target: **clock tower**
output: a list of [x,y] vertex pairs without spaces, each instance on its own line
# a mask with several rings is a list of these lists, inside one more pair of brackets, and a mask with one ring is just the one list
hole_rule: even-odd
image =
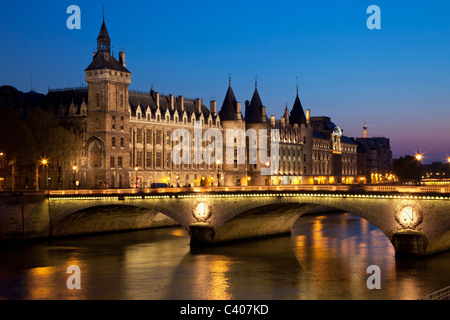
[[88,103],[85,152],[87,156],[87,188],[124,188],[130,186],[129,123],[129,115],[128,110],[129,102],[129,92],[128,88],[131,83],[131,73],[125,66],[125,52],[119,52],[119,62],[111,54],[111,42],[104,19],[97,40],[97,52],[94,52],[92,62],[85,71],[86,79],[88,86]]

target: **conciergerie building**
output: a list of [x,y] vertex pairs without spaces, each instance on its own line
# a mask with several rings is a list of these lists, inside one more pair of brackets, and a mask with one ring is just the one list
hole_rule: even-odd
[[[281,118],[266,115],[266,108],[260,98],[256,83],[253,97],[242,105],[236,100],[230,81],[222,104],[218,106],[215,100],[209,102],[209,108],[198,98],[191,99],[183,96],[163,95],[152,89],[148,92],[137,92],[129,90],[133,74],[126,67],[125,52],[120,52],[117,60],[111,53],[111,41],[104,19],[97,40],[97,51],[93,53],[92,60],[85,70],[87,87],[50,90],[44,99],[46,105],[59,114],[61,121],[70,122],[81,128],[81,137],[84,147],[79,159],[73,165],[77,166],[76,178],[79,188],[148,188],[157,183],[164,183],[170,186],[222,186],[355,183],[359,182],[357,163],[358,142],[343,135],[343,131],[327,117],[312,117],[309,110],[303,109],[298,92],[291,110],[286,107]],[[194,123],[201,123],[203,131],[214,128],[224,133],[228,129],[266,129],[269,134],[271,129],[277,129],[279,133],[278,144],[278,156],[265,161],[258,155],[256,163],[249,163],[247,149],[244,163],[225,159],[225,151],[222,159],[211,163],[173,163],[172,152],[179,142],[173,141],[172,134],[176,129],[187,129],[192,136],[191,160],[194,158]],[[260,174],[262,169],[274,164],[270,162],[277,162],[276,170],[267,175]],[[235,147],[234,155],[242,147],[237,139],[228,142]]]

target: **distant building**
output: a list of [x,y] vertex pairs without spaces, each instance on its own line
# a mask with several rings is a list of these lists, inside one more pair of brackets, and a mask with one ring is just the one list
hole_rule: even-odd
[[379,183],[386,183],[393,182],[394,177],[392,175],[392,167],[393,155],[390,146],[390,142],[388,138],[378,137],[367,138],[367,125],[364,123],[363,132],[363,138],[356,138],[358,145],[358,175],[360,183],[370,183],[374,184]]

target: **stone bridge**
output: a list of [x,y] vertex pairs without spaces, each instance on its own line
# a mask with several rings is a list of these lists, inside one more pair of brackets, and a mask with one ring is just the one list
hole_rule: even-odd
[[[450,191],[446,188],[403,187],[347,186],[262,186],[257,187],[173,188],[168,189],[128,190],[53,191],[48,194],[34,195],[34,203],[21,203],[22,226],[21,231],[24,237],[36,235],[58,236],[71,234],[130,229],[152,226],[165,223],[161,217],[170,217],[172,222],[180,225],[189,233],[192,245],[208,245],[231,241],[290,233],[293,223],[302,215],[319,205],[330,207],[357,215],[378,227],[391,241],[397,254],[422,256],[450,249]],[[16,208],[16,215],[20,214],[19,204],[10,199],[10,205]],[[0,207],[0,221],[4,209]]]

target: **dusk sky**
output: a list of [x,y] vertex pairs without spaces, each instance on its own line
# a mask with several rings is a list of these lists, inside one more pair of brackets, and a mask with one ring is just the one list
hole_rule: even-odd
[[[424,155],[424,162],[445,161],[450,154],[449,128],[450,110],[450,1],[243,1],[81,1],[3,1],[0,13],[0,85],[11,85],[22,91],[30,91],[31,85],[35,91],[46,94],[48,89],[84,85],[84,70],[91,62],[102,20],[102,6],[105,6],[105,20],[112,42],[115,58],[120,51],[126,51],[127,68],[132,72],[131,90],[149,91],[152,85],[156,91],[166,94],[183,95],[187,98],[201,98],[208,107],[210,99],[216,99],[220,108],[227,90],[229,73],[232,78],[232,86],[237,99],[242,102],[251,99],[257,74],[259,95],[269,114],[280,118],[286,105],[291,109],[295,98],[297,75],[300,96],[304,109],[311,109],[311,116],[328,116],[351,137],[362,137],[362,124],[367,123],[369,136],[384,136],[390,138],[392,151],[396,157],[421,151]],[[68,6],[75,4],[81,8],[81,30],[69,30],[66,25]],[[365,23],[370,16],[366,11],[371,4],[381,8],[381,30],[369,30]]]

